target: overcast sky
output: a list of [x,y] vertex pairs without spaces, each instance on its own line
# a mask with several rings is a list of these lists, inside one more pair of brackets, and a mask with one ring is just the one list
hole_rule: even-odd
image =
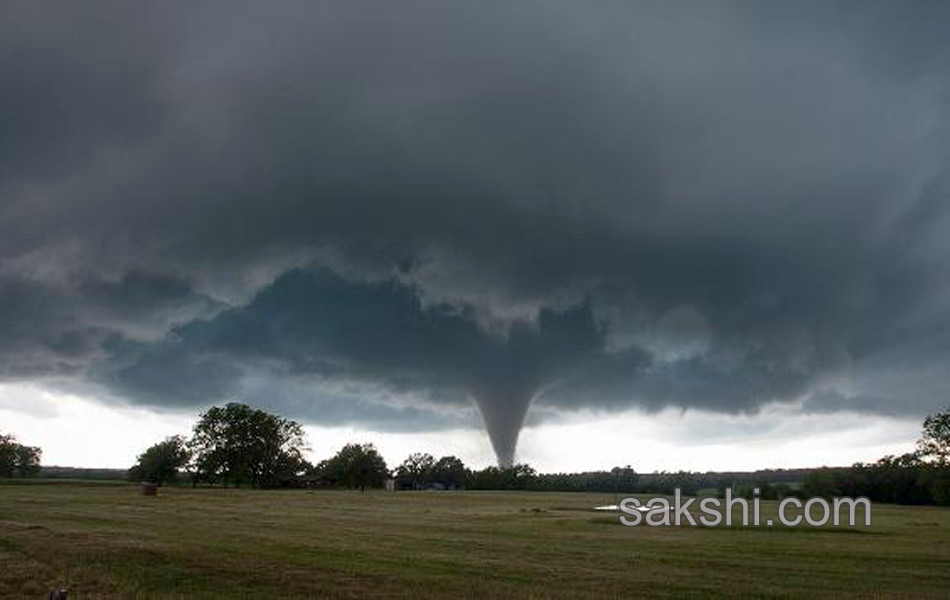
[[4,2],[0,16],[0,429],[46,449],[45,463],[125,467],[143,447],[171,433],[187,433],[197,414],[212,404],[238,400],[306,422],[317,459],[348,441],[375,441],[393,463],[417,448],[482,465],[516,456],[544,470],[606,467],[725,469],[850,463],[909,448],[924,416],[950,403],[950,4],[943,2],[424,2],[206,2]]

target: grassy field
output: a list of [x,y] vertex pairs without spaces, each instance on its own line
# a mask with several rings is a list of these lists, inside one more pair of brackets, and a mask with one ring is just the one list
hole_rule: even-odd
[[[131,485],[0,485],[0,598],[41,598],[56,585],[69,585],[71,599],[112,598],[563,598],[723,596],[788,597],[950,597],[950,509],[875,505],[871,528],[661,528],[620,526],[616,516],[588,511],[593,505],[617,501],[609,494],[442,492],[387,493],[163,489],[157,498],[144,497]],[[775,503],[764,503],[763,515],[774,514]]]

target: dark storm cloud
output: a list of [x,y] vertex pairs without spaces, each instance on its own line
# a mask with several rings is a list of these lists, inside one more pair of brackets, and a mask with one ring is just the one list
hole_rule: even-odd
[[[166,3],[151,9],[104,2],[57,10],[26,2],[6,5],[0,24],[0,290],[3,375],[99,383],[127,400],[182,406],[283,382],[282,402],[317,420],[448,426],[465,395],[499,398],[481,406],[518,406],[533,397],[553,408],[693,407],[752,412],[767,401],[803,401],[806,410],[847,409],[878,411],[886,404],[913,415],[936,407],[949,388],[950,335],[948,81],[950,9],[943,3],[726,3],[478,4],[353,2],[340,7],[306,3]],[[521,408],[497,418],[520,427]]]
[[[164,405],[170,399],[188,405],[236,397],[273,405],[274,390],[259,381],[308,380],[312,389],[331,388],[339,381],[383,384],[394,391],[427,390],[435,404],[477,401],[499,455],[511,462],[517,437],[529,403],[542,386],[566,376],[585,363],[599,358],[603,339],[595,324],[589,303],[559,311],[543,308],[532,322],[513,322],[503,334],[486,333],[477,323],[472,307],[441,304],[424,308],[415,289],[392,279],[376,283],[352,283],[326,271],[294,270],[284,274],[243,307],[223,311],[212,318],[175,327],[162,343],[113,348],[117,363],[105,366],[99,376],[120,392]],[[307,405],[290,407],[290,412],[332,423],[344,417],[357,418],[362,411],[365,423],[393,420],[392,411],[371,403],[360,412],[352,399],[347,408],[325,391]],[[405,406],[396,414],[422,428],[448,424],[435,410],[429,415]],[[298,384],[298,396],[311,397],[316,395]]]
[[29,269],[18,268],[0,271],[0,377],[79,375],[86,371],[92,361],[106,357],[109,344],[119,339],[144,341],[162,335],[172,323],[183,316],[206,313],[220,308],[218,303],[196,292],[188,282],[175,275],[140,271],[128,271],[113,279],[78,271],[63,277],[47,278]]

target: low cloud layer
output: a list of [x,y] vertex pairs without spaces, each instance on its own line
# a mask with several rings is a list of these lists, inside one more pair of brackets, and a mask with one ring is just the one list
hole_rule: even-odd
[[0,377],[86,390],[107,401],[190,408],[237,397],[319,423],[349,423],[391,430],[427,430],[475,424],[474,399],[502,460],[509,459],[530,402],[535,420],[553,411],[688,408],[749,413],[770,402],[795,403],[810,412],[857,411],[918,416],[947,402],[950,349],[950,152],[947,5],[890,2],[763,5],[753,3],[448,5],[443,3],[352,2],[338,8],[293,1],[277,9],[252,3],[210,1],[133,7],[121,2],[96,2],[50,10],[33,2],[11,2],[0,12]]

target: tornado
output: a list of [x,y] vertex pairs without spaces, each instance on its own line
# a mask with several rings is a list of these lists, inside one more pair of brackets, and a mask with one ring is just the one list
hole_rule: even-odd
[[466,364],[468,391],[480,413],[499,466],[506,469],[514,464],[519,436],[531,404],[540,393],[590,358],[596,356],[603,344],[603,332],[595,325],[589,299],[584,303],[561,310],[540,309],[535,327],[521,322],[513,324],[502,344],[491,346],[489,355],[476,355],[479,359]]
[[484,426],[488,434],[499,467],[504,468],[510,467],[514,464],[518,439],[529,407],[532,399],[531,395],[526,394],[506,395],[475,396],[475,402],[481,414]]
[[497,460],[498,466],[502,468],[511,467],[515,462],[518,439],[528,411],[538,389],[538,384],[521,381],[514,382],[495,372],[493,379],[489,378],[471,391],[471,395],[481,415],[484,427],[487,433]]

